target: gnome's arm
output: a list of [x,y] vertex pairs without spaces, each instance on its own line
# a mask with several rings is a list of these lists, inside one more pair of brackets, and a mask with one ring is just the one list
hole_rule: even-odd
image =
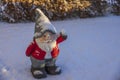
[[29,57],[34,50],[35,46],[35,43],[34,42],[30,42],[32,43],[27,47],[26,52],[26,56],[28,56]]
[[57,39],[57,43],[60,43],[67,39],[67,34],[66,36],[65,32],[61,31],[59,37]]

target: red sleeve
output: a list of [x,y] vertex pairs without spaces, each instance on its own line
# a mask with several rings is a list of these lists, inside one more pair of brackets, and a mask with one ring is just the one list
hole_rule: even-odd
[[31,44],[27,47],[26,52],[26,56],[30,56],[31,54],[34,50],[35,46],[35,42],[31,42]]
[[57,43],[60,43],[64,41],[66,39],[62,39],[64,38],[60,35],[57,39],[57,41],[56,39]]

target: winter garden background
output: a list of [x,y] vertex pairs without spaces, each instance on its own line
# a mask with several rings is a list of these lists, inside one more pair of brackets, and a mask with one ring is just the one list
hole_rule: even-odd
[[36,7],[40,7],[43,12],[47,15],[50,20],[60,20],[74,18],[79,18],[77,17],[83,18],[94,17],[101,16],[105,16],[109,14],[120,15],[120,0],[0,0],[0,21],[13,22],[11,23],[17,22],[34,21],[35,19],[35,15],[34,11]]

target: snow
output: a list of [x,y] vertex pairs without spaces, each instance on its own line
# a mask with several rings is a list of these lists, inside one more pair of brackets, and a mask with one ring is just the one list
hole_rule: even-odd
[[[65,30],[68,35],[68,39],[64,42],[60,44],[60,54],[57,61],[57,65],[61,66],[62,70],[62,74],[55,76],[48,75],[48,77],[40,80],[120,80],[120,35],[120,16],[106,16],[108,17],[103,17],[84,19],[69,20],[63,21],[58,21],[52,22],[58,31],[59,32],[63,29]],[[22,23],[12,24],[1,22],[0,23],[0,80],[37,80],[32,77],[32,76],[30,72],[30,68],[31,64],[29,58],[25,56],[25,51],[27,47],[32,40],[33,35],[34,31],[34,27],[35,23]]]

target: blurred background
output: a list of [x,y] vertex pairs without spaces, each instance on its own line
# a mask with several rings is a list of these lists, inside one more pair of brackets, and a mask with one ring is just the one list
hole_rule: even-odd
[[114,15],[120,15],[120,0],[0,0],[0,21],[3,21],[11,23],[22,22],[34,22],[35,20],[35,9],[38,7],[47,15],[50,20],[61,20],[75,18],[88,18],[101,16]]

